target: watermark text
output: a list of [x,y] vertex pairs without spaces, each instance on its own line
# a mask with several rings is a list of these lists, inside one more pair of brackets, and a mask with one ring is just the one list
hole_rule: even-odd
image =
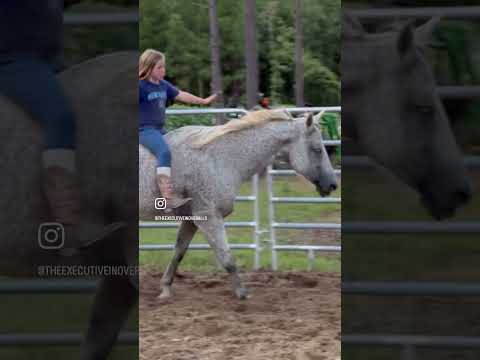
[[204,221],[208,220],[208,216],[179,216],[173,215],[167,216],[169,215],[166,215],[162,216],[155,216],[155,220],[158,221],[172,221],[176,222],[185,221]]
[[104,265],[78,265],[74,266],[70,265],[44,265],[37,267],[37,275],[43,277],[89,277],[112,276],[136,276],[138,273],[138,267],[134,266],[120,265],[116,266]]

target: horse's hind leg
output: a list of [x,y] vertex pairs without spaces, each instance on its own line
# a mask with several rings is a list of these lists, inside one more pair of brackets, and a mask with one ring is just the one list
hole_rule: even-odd
[[242,285],[237,269],[234,257],[229,247],[227,239],[227,235],[225,230],[223,218],[216,215],[207,215],[207,220],[203,221],[195,221],[195,223],[201,231],[205,234],[210,245],[214,250],[218,261],[225,269],[229,273],[236,296],[240,299],[245,299],[247,296],[247,290]]
[[110,277],[102,279],[96,294],[93,310],[86,338],[82,345],[81,354],[81,360],[106,360],[117,338],[119,332],[128,317],[129,312],[138,300],[138,291],[127,277]]
[[166,270],[163,275],[161,282],[162,286],[162,291],[159,297],[162,298],[167,298],[171,296],[171,287],[176,271],[186,252],[190,243],[194,236],[198,228],[192,221],[183,221],[180,225],[177,235],[175,250],[175,253]]

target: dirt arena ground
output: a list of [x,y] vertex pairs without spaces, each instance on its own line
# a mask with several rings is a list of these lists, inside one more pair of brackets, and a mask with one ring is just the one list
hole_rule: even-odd
[[309,272],[274,273],[268,272],[244,273],[242,277],[252,296],[244,302],[233,298],[229,283],[225,274],[200,274],[184,273],[174,281],[174,298],[165,301],[157,299],[160,289],[161,272],[142,271],[141,275],[140,312],[140,359],[145,360],[340,360],[340,275]]

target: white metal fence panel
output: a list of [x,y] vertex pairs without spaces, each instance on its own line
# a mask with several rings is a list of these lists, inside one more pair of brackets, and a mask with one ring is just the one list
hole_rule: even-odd
[[[40,295],[49,294],[94,294],[98,282],[90,280],[41,280],[37,279],[15,280],[4,279],[0,284],[0,295],[4,296],[9,295],[15,295],[36,294]],[[21,334],[9,333],[0,334],[0,347],[13,346],[76,346],[80,345],[83,339],[83,335],[78,333],[68,333],[22,333]],[[133,332],[122,332],[119,336],[117,343],[124,345],[134,345],[138,344],[138,334]]]
[[[368,346],[385,346],[392,347],[399,346],[402,350],[402,360],[416,360],[417,356],[417,351],[419,348],[442,349],[480,349],[480,337],[476,336],[437,336],[415,335],[381,334],[343,334],[341,342],[345,345]],[[480,283],[428,282],[369,282],[355,281],[355,282],[342,282],[342,294],[378,296],[472,296],[476,297],[480,295]]]
[[[273,190],[273,182],[275,176],[293,176],[297,173],[293,170],[273,170],[271,166],[267,169],[267,185],[268,203],[269,223],[271,247],[271,261],[273,270],[278,270],[278,251],[307,251],[309,271],[312,268],[315,257],[315,252],[321,251],[324,252],[341,252],[341,246],[331,245],[277,245],[277,229],[295,229],[299,230],[312,229],[341,229],[341,223],[296,223],[294,222],[282,223],[275,221],[275,204],[283,203],[312,204],[341,203],[341,198],[298,197],[279,197],[274,195]],[[341,107],[323,107],[301,108],[287,108],[286,110],[290,112],[318,112],[323,111],[341,113]],[[326,146],[341,146],[341,140],[327,140],[324,142]],[[341,175],[341,170],[336,168],[335,173]]]

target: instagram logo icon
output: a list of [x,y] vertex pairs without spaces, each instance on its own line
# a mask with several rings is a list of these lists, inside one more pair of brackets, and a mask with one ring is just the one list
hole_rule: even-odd
[[154,202],[155,209],[160,210],[166,209],[166,199],[164,198],[155,198],[155,204]]
[[64,243],[64,239],[65,233],[63,225],[59,223],[42,223],[38,229],[38,242],[40,247],[44,249],[59,249],[63,247]]

